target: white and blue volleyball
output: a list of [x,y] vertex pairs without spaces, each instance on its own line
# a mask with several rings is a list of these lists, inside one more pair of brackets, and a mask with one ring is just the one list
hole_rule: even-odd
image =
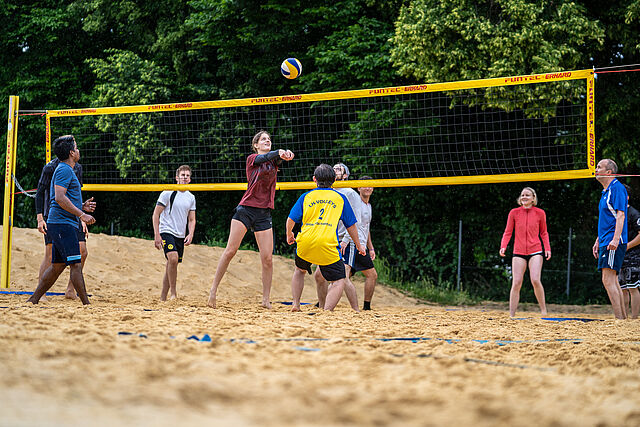
[[302,70],[302,66],[299,60],[295,58],[288,58],[282,62],[281,67],[281,72],[284,77],[288,79],[295,79],[301,74]]

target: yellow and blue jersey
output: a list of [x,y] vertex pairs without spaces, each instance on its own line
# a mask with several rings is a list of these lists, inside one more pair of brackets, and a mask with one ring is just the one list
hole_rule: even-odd
[[317,188],[301,195],[290,211],[289,216],[294,222],[302,224],[301,230],[296,239],[298,256],[308,262],[319,265],[328,265],[336,262],[341,259],[337,229],[339,221],[342,221],[347,229],[357,222],[353,210],[344,195],[330,188]]

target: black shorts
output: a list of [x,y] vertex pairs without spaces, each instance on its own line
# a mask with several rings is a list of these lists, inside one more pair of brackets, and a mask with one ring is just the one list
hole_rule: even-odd
[[272,224],[271,209],[267,208],[260,208],[238,205],[234,211],[233,219],[242,222],[247,229],[255,232],[267,230],[272,228]]
[[182,262],[184,250],[184,238],[180,238],[176,237],[171,234],[167,233],[160,233],[162,240],[163,248],[166,259],[167,257],[167,253],[172,252],[178,252],[178,262]]
[[81,256],[79,246],[77,228],[71,225],[65,224],[48,224],[47,234],[50,235],[52,242],[52,264],[58,264],[63,263],[67,265],[75,264],[81,262]]
[[[79,242],[85,242],[86,240],[86,236],[84,232],[83,233],[82,228],[79,224],[78,229],[78,234],[77,232]],[[45,245],[52,244],[52,241],[49,233],[47,232],[44,236]]]
[[618,276],[619,282],[621,289],[629,289],[636,288],[640,287],[640,266],[635,266],[623,265]]
[[[334,282],[345,278],[346,276],[343,260],[339,260],[334,263],[327,265],[323,266],[319,265],[319,268],[323,277],[330,282]],[[310,274],[312,274],[311,267],[311,263],[301,258],[296,254],[295,259],[295,263],[296,267],[306,271]]]
[[364,256],[359,253],[356,248],[354,243],[349,243],[345,249],[344,255],[345,263],[351,267],[351,271],[350,275],[352,275],[356,272],[367,270],[374,268],[374,265],[369,252],[369,248],[366,248],[366,253]]
[[527,261],[527,262],[533,257],[539,255],[544,257],[543,254],[543,252],[539,252],[532,254],[528,255],[516,254],[515,253],[511,256],[514,257],[521,258]]

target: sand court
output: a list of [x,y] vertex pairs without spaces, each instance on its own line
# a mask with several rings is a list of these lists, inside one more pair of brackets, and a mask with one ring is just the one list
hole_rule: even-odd
[[[290,284],[294,260],[275,256],[271,311],[261,308],[260,260],[257,252],[239,250],[219,288],[217,310],[206,308],[207,295],[222,248],[189,246],[178,272],[178,300],[161,303],[159,297],[165,257],[152,246],[154,241],[103,235],[89,235],[85,278],[92,305],[88,307],[56,295],[36,307],[26,303],[26,295],[0,294],[0,361],[3,367],[0,388],[5,401],[0,426],[51,425],[138,425],[169,426],[182,425],[295,426],[382,425],[414,426],[447,425],[640,426],[640,322],[615,320],[607,308],[549,306],[549,318],[572,318],[596,320],[546,320],[533,312],[518,312],[519,320],[509,319],[504,304],[485,304],[481,307],[463,309],[423,304],[383,285],[376,288],[372,312],[354,313],[344,299],[331,314],[306,304],[300,313],[290,313]],[[42,237],[35,229],[14,229],[11,291],[33,291],[43,251]],[[309,275],[301,301],[315,304],[315,287]],[[68,275],[62,276],[51,290],[63,293]],[[355,281],[362,305],[362,278]]]

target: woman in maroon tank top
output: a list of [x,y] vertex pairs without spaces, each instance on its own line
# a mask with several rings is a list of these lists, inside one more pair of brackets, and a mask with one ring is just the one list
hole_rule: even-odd
[[208,301],[208,306],[216,309],[216,301],[217,289],[227,269],[230,262],[235,255],[248,229],[253,230],[259,249],[262,267],[262,275],[263,295],[262,306],[272,308],[269,300],[270,294],[273,268],[272,263],[273,241],[271,211],[273,209],[278,168],[282,161],[291,161],[294,157],[294,153],[289,150],[271,150],[271,141],[269,133],[260,130],[253,138],[252,147],[255,153],[248,156],[246,164],[246,170],[248,185],[231,221],[230,232],[227,245],[218,263]]
[[519,208],[512,209],[509,214],[507,223],[500,247],[500,256],[504,257],[512,234],[515,234],[512,261],[512,286],[510,292],[509,306],[510,316],[514,318],[519,301],[520,292],[525,272],[528,266],[531,283],[542,314],[547,315],[544,290],[541,281],[541,274],[543,258],[550,259],[551,253],[545,213],[542,209],[536,207],[537,203],[537,196],[534,189],[525,186],[518,199]]

